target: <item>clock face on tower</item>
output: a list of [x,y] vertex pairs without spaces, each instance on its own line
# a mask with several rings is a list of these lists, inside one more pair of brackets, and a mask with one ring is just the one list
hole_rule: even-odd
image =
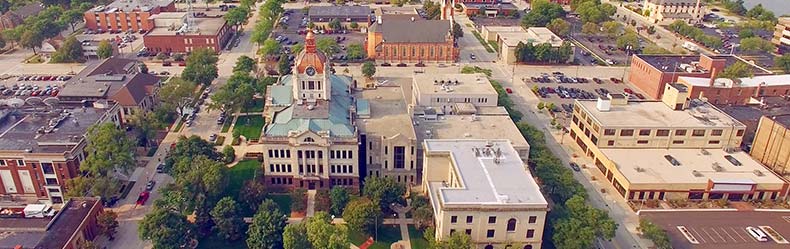
[[314,76],[316,73],[316,71],[314,67],[310,66],[305,69],[305,73],[309,76]]

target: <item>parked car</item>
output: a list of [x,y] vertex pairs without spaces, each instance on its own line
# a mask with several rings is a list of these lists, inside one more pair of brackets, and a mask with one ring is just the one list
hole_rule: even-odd
[[209,137],[209,141],[211,142],[215,142],[217,139],[217,134],[211,134]]
[[505,89],[508,94],[512,94],[513,92],[511,88],[507,88]]
[[163,173],[164,165],[165,167],[164,163],[159,163],[156,168],[156,173]]
[[153,190],[154,187],[156,183],[155,181],[151,180],[150,182],[149,180],[146,186],[146,190],[149,191]]
[[145,191],[139,194],[136,204],[141,206],[145,204],[145,203],[149,197],[151,192]]
[[577,172],[581,171],[580,170],[580,167],[574,162],[570,162],[569,164],[572,169]]

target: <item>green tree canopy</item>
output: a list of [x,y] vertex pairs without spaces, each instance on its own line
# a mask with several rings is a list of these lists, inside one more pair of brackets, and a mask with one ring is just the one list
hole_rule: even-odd
[[227,240],[235,241],[241,238],[246,228],[246,224],[241,217],[239,208],[235,200],[231,197],[225,197],[220,199],[211,211],[210,214],[216,226],[215,227],[221,237]]
[[245,55],[243,55],[238,58],[236,63],[233,69],[233,72],[242,72],[247,73],[251,72],[255,69],[256,63],[253,59]]
[[99,228],[99,232],[104,235],[111,239],[113,238],[117,232],[117,227],[118,229],[119,224],[117,220],[118,214],[111,210],[105,210],[97,216],[97,224]]
[[774,45],[769,41],[765,40],[760,37],[751,37],[745,38],[740,40],[740,49],[745,52],[772,52],[774,49]]
[[183,113],[183,108],[190,104],[196,88],[196,84],[191,81],[184,80],[183,78],[177,77],[173,77],[160,88],[158,93],[160,101],[168,111],[173,111],[179,113]]
[[531,4],[532,10],[529,12],[523,15],[521,23],[525,28],[532,27],[543,27],[547,25],[553,19],[562,17],[565,15],[565,11],[563,10],[562,6],[556,3],[552,3],[546,0],[534,0]]
[[584,197],[578,196],[574,196],[565,202],[564,211],[568,213],[567,217],[559,219],[553,226],[554,232],[552,240],[557,248],[588,248],[592,246],[597,238],[611,239],[615,236],[615,232],[617,225],[608,215],[605,211],[595,208],[585,203]]
[[282,213],[276,203],[268,199],[261,204],[253,218],[252,224],[251,224],[247,233],[249,235],[246,241],[248,248],[259,248],[274,249],[283,248],[283,234],[286,224],[287,219],[285,214]]
[[346,52],[349,59],[354,60],[363,59],[366,55],[366,53],[362,45],[363,44],[361,44],[357,43],[348,45]]
[[26,48],[32,49],[35,55],[37,53],[35,49],[40,47],[45,38],[39,33],[33,30],[25,30],[21,35],[19,42],[20,45]]
[[99,42],[97,50],[97,56],[101,59],[109,58],[109,57],[113,55],[113,50],[112,46],[108,40],[103,40]]
[[237,31],[241,28],[241,24],[243,24],[248,18],[249,14],[249,10],[248,8],[244,8],[238,7],[240,8],[233,8],[228,10],[228,11],[223,17],[228,23],[235,26]]
[[366,61],[362,66],[362,74],[367,78],[372,78],[373,74],[374,76],[376,72],[376,67],[374,63],[370,61]]
[[306,222],[301,222],[297,223],[292,223],[287,225],[284,230],[283,237],[283,249],[303,249],[312,248],[312,246],[306,235],[308,234],[307,230],[307,226]]
[[330,195],[331,205],[330,209],[330,213],[334,215],[338,216],[342,215],[347,204],[350,198],[348,191],[345,187],[336,186],[331,188]]
[[624,34],[616,39],[616,43],[618,48],[626,49],[626,48],[630,47],[631,50],[637,50],[640,48],[640,44],[638,35],[634,32],[630,30]]
[[279,42],[278,42],[273,39],[267,39],[263,44],[258,52],[258,53],[267,57],[268,58],[273,58],[280,53],[281,49]]
[[774,62],[775,66],[779,68],[786,74],[790,74],[790,54],[784,54],[786,55],[779,56],[774,58]]
[[278,70],[280,75],[287,75],[291,74],[292,68],[289,60],[287,56],[281,56],[278,62]]
[[343,218],[348,224],[350,229],[366,233],[368,235],[373,235],[376,228],[381,224],[383,217],[379,217],[381,212],[379,206],[368,198],[358,198],[348,203],[343,213]]
[[394,203],[405,204],[403,197],[406,191],[406,186],[402,183],[397,182],[392,178],[381,178],[368,176],[365,180],[365,187],[363,192],[364,196],[368,198],[375,203],[379,204],[382,210],[390,210],[390,205]]
[[344,225],[331,225],[331,217],[325,212],[320,211],[315,213],[315,215],[307,220],[307,237],[311,245],[315,248],[338,249],[345,249],[349,246],[348,237],[348,228]]
[[561,18],[555,18],[546,26],[547,28],[559,36],[567,36],[570,32],[570,26],[568,22]]
[[85,61],[82,46],[79,41],[77,41],[75,37],[68,37],[63,43],[56,51],[52,56],[51,63],[68,63],[81,62]]
[[90,126],[86,134],[87,145],[85,149],[89,156],[84,160],[80,166],[80,170],[88,172],[92,176],[109,176],[113,172],[127,173],[135,166],[134,149],[134,145],[126,136],[125,132],[117,127],[112,123],[103,123]]
[[623,34],[623,28],[624,28],[622,24],[616,21],[608,21],[602,23],[603,32],[608,36],[611,38],[615,38]]
[[752,66],[740,61],[725,68],[716,78],[726,78],[734,80],[739,79],[737,78],[752,77],[753,75]]
[[246,207],[254,212],[257,212],[257,209],[260,205],[266,198],[266,186],[261,181],[261,176],[256,176],[255,179],[245,181],[239,194],[239,199],[242,203],[242,205],[246,205]]
[[217,64],[218,58],[214,51],[207,48],[199,48],[192,51],[186,62],[186,66],[181,74],[184,79],[194,82],[209,85],[214,79],[218,77],[218,71]]
[[332,38],[324,37],[322,38],[317,39],[316,44],[316,48],[320,51],[330,56],[335,54],[339,51],[339,47],[336,40]]
[[183,248],[194,240],[193,226],[186,218],[183,214],[167,210],[159,209],[155,209],[147,214],[139,223],[138,229],[139,237],[144,240],[151,240],[155,248]]
[[582,27],[582,33],[586,34],[587,35],[594,35],[600,32],[600,27],[595,23],[590,22],[586,22]]

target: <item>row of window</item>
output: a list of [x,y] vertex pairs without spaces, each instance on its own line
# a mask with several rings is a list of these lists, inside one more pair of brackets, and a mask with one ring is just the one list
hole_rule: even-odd
[[[407,51],[410,50],[406,47],[403,47],[399,50],[397,46],[392,46],[389,50],[385,48],[383,51],[385,57],[390,55],[394,56],[398,56],[398,52],[400,51],[402,56],[407,56]],[[433,52],[438,49],[438,56],[442,57],[445,47],[443,46],[436,49],[436,47],[432,47],[428,50],[429,54],[428,56],[433,57],[435,53]],[[426,57],[426,49],[423,47],[421,47],[419,53],[421,57]],[[417,56],[417,49],[411,46],[411,57]]]
[[336,186],[334,185],[346,186],[350,186],[354,184],[354,180],[352,179],[340,178],[342,179],[330,179],[330,181],[331,185]]
[[353,166],[354,165],[330,165],[330,173],[354,173]]
[[[673,140],[672,143],[674,145],[681,145],[685,143],[685,140]],[[710,140],[709,139],[708,144],[713,145],[720,144],[721,140]],[[644,145],[649,144],[649,140],[637,140],[637,144],[640,144]],[[607,142],[607,146],[614,146],[615,144],[615,140],[608,140]],[[596,143],[597,143],[597,139],[595,139],[591,142]]]
[[[659,129],[655,131],[655,136],[660,137],[665,137],[670,135],[670,129]],[[706,129],[693,129],[691,135],[695,137],[702,137],[706,135]],[[635,131],[634,129],[621,129],[619,135],[620,136],[633,136]],[[651,129],[638,129],[638,136],[649,136],[653,133]],[[684,129],[678,129],[674,131],[674,136],[686,136],[688,130]],[[724,130],[720,129],[714,129],[710,131],[710,136],[722,136]],[[604,129],[604,136],[614,136],[616,133],[616,129]],[[737,133],[738,136],[742,136],[744,131],[742,130],[738,130]]]
[[330,151],[330,158],[333,159],[353,159],[353,151],[351,150],[332,150],[334,151]]
[[270,172],[292,172],[292,169],[291,164],[270,164]]
[[268,153],[269,158],[289,158],[291,157],[290,152],[290,150],[282,149],[270,149],[269,148]]
[[[488,224],[496,224],[497,220],[497,216],[489,216],[488,219]],[[514,230],[515,228],[515,224],[517,223],[517,219],[513,218],[512,218],[508,220],[508,227],[511,227],[511,222]],[[528,220],[529,225],[530,224],[534,224],[537,220],[537,216],[530,216]],[[451,216],[451,220],[449,221],[453,224],[457,224],[458,216]],[[473,223],[474,217],[472,216],[466,216],[466,223]],[[509,228],[508,231],[512,231]]]
[[433,103],[488,103],[488,98],[435,98]]
[[[16,165],[20,167],[26,166],[25,163],[25,161],[21,159],[17,159],[16,161]],[[7,166],[6,160],[0,160],[0,166]]]
[[[353,151],[349,150],[334,150],[330,152],[330,159],[353,159]],[[290,158],[291,156],[290,150],[286,149],[269,149],[268,154],[269,158]],[[310,159],[317,158],[323,158],[323,151],[312,151],[314,150],[303,151],[299,150],[297,153],[297,158],[306,158]]]
[[[494,238],[495,236],[495,229],[488,229],[486,235],[487,238]],[[534,238],[535,229],[528,229],[525,237],[528,238]],[[471,235],[472,233],[472,229],[465,229],[465,233],[468,235]],[[455,233],[455,229],[450,229],[450,235],[452,235]],[[509,230],[508,232],[513,232]]]

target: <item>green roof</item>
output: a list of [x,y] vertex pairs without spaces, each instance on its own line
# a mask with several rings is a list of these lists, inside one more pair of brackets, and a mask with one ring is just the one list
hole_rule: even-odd
[[[325,118],[301,118],[295,117],[294,112],[296,108],[303,108],[293,104],[292,97],[291,76],[285,76],[280,80],[285,84],[272,89],[272,93],[273,103],[279,103],[283,104],[290,103],[292,104],[281,111],[274,114],[273,121],[265,127],[265,136],[287,136],[290,131],[295,131],[300,133],[308,130],[314,132],[325,131],[329,131],[331,136],[356,136],[356,129],[351,123],[351,114],[349,111],[353,101],[351,95],[347,91],[351,82],[351,78],[344,76],[330,75],[329,80],[331,84],[331,97],[328,108],[328,116]],[[285,101],[287,96],[288,102]]]

